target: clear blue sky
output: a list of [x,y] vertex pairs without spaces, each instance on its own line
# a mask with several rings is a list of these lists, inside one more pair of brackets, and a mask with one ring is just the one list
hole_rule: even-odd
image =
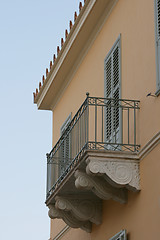
[[51,113],[46,111],[38,111],[36,105],[33,104],[33,99],[32,94],[45,72],[46,67],[49,67],[49,62],[56,51],[57,45],[59,45],[61,37],[63,37],[65,29],[69,27],[69,19],[73,20],[74,11],[78,10],[79,0],[8,0],[2,1],[0,1],[0,103],[1,107],[0,116],[0,239],[5,240],[49,240],[49,224],[48,211],[44,203],[45,199],[46,177],[46,158],[45,154],[51,150],[51,130],[52,128]]

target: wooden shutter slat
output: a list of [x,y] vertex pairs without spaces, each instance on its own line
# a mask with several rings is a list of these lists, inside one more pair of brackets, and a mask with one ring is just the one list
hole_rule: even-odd
[[[105,74],[105,98],[110,98],[119,99],[120,97],[120,45],[118,40],[112,49],[109,53],[105,60],[105,68],[104,66]],[[117,142],[119,138],[119,132],[118,134],[120,122],[120,114],[118,106],[119,102],[115,100],[114,102],[110,100],[106,100],[105,119],[105,140],[108,142]],[[114,105],[115,107],[112,106]]]

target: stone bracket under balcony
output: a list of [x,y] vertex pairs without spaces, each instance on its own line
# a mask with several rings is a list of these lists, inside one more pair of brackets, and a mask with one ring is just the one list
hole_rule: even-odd
[[87,150],[84,155],[79,164],[75,169],[66,182],[64,181],[62,186],[56,192],[50,203],[48,202],[49,211],[49,215],[51,219],[58,218],[63,219],[66,224],[73,228],[80,228],[90,233],[92,228],[92,223],[97,225],[101,223],[102,219],[102,200],[107,200],[111,199],[120,203],[124,205],[127,201],[127,194],[128,190],[138,192],[140,188],[139,161],[137,153],[129,153],[114,151],[109,151]]
[[60,210],[55,207],[55,205],[49,205],[49,210],[48,214],[51,219],[61,219],[69,226],[73,228],[80,228],[85,231],[87,232],[91,232],[91,229],[92,225],[90,221],[80,221],[75,218],[70,212]]
[[122,188],[119,189],[112,186],[104,179],[102,178],[90,176],[87,174],[78,170],[75,172],[76,182],[75,180],[75,185],[78,189],[82,190],[86,190],[91,191],[100,199],[104,200],[108,200],[112,199],[123,204],[127,202],[127,193],[126,189],[122,189]]
[[137,155],[133,154],[115,152],[101,152],[96,151],[94,152],[90,152],[86,160],[87,165],[86,169],[86,173],[90,176],[103,176],[110,185],[111,186],[118,188],[120,188],[124,187],[132,191],[139,191],[140,189],[140,178],[139,165],[139,161],[137,161]]
[[80,197],[76,196],[76,198],[72,197],[71,199],[71,197],[65,198],[67,197],[62,197],[56,196],[56,201],[54,205],[49,205],[49,215],[51,219],[58,218],[63,219],[65,223],[74,228],[80,228],[88,232],[91,232],[92,223],[99,224],[101,223],[102,219],[102,201],[98,199],[83,199]]

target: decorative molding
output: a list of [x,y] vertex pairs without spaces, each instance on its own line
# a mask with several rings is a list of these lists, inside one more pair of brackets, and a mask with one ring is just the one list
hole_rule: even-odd
[[127,189],[135,191],[139,191],[140,189],[140,180],[139,165],[139,161],[129,160],[121,160],[117,159],[111,160],[98,158],[96,159],[89,157],[87,160],[87,165],[86,170],[87,174],[92,175],[101,176],[105,174],[105,177],[108,178],[108,182],[112,185],[116,187],[124,187],[124,185]]
[[98,199],[85,199],[87,198],[81,199],[70,199],[62,197],[57,196],[55,199],[56,201],[55,205],[56,209],[63,210],[61,211],[71,212],[74,217],[80,221],[89,221],[94,223],[98,225],[99,224],[101,224],[102,220],[102,201]]
[[90,221],[80,221],[75,218],[71,213],[72,212],[63,211],[56,208],[55,205],[48,205],[49,209],[48,214],[51,219],[56,219],[54,218],[63,219],[64,222],[68,225],[73,228],[80,228],[84,230],[89,233],[91,232],[91,230],[92,226]]
[[160,130],[158,133],[151,138],[148,142],[141,150],[138,154],[140,160],[141,160],[151,152],[160,142]]
[[160,145],[160,131],[156,133],[144,146],[138,153],[132,153],[132,154],[127,152],[113,151],[100,151],[96,150],[92,151],[89,151],[89,155],[95,157],[99,156],[106,159],[107,158],[109,158],[109,160],[114,161],[115,157],[116,158],[115,162],[116,161],[120,159],[125,160],[131,160],[140,161],[144,159],[159,143]]
[[93,193],[101,199],[106,200],[112,199],[121,203],[126,203],[127,199],[127,193],[125,189],[118,189],[111,186],[107,181],[102,178],[99,178],[95,176],[90,176],[85,173],[78,170],[75,173],[76,180],[75,182],[75,186],[79,189],[91,190]]

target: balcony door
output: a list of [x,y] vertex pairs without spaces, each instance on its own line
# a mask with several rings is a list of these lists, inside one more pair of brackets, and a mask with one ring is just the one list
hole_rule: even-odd
[[[120,143],[121,138],[120,125],[120,117],[121,115],[119,105],[119,100],[121,92],[121,84],[120,63],[120,37],[119,37],[108,54],[105,60],[104,65],[104,78],[105,76],[104,83],[104,95],[106,99],[105,116],[105,127],[104,125],[105,133],[105,142],[110,143]],[[112,144],[107,147],[112,150]]]

